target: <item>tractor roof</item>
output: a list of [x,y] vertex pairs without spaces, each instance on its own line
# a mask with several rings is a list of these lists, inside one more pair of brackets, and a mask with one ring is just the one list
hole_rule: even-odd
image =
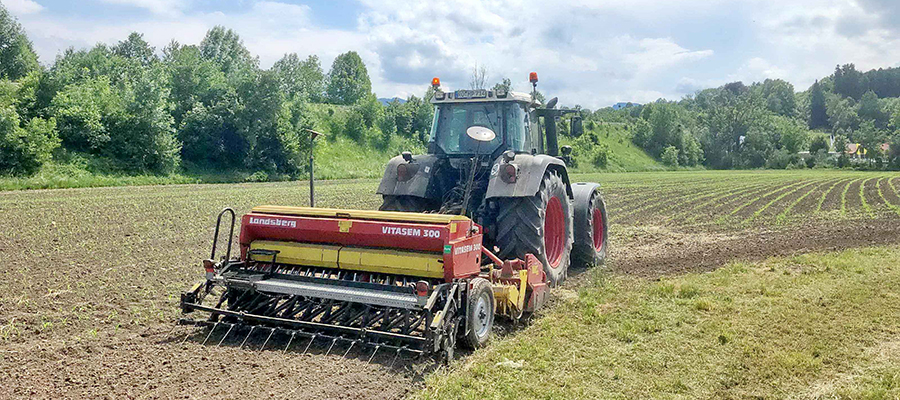
[[530,103],[534,102],[530,94],[519,92],[507,92],[482,89],[468,90],[467,88],[450,92],[436,92],[435,96],[432,100],[432,104],[457,103],[483,102],[508,101]]

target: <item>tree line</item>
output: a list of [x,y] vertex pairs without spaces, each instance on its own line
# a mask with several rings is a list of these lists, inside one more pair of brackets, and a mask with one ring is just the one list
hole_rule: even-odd
[[[252,55],[235,32],[220,25],[210,29],[199,44],[182,44],[173,40],[158,53],[138,32],[113,45],[98,44],[88,49],[66,49],[48,66],[41,66],[30,42],[18,22],[0,4],[0,174],[31,175],[47,162],[86,162],[94,170],[167,174],[186,167],[199,169],[261,171],[292,176],[303,172],[308,151],[307,130],[319,122],[330,132],[377,145],[397,136],[424,138],[433,112],[426,99],[415,97],[382,105],[375,97],[365,64],[356,52],[350,51],[337,56],[327,74],[315,54],[303,59],[294,53],[287,54],[268,69],[260,69],[258,58]],[[312,121],[310,107],[320,103],[331,105],[323,121]]]
[[[49,162],[86,164],[91,171],[165,174],[180,170],[243,171],[294,177],[303,174],[309,150],[306,129],[314,128],[351,139],[367,146],[385,146],[397,137],[425,143],[433,114],[430,87],[422,97],[412,96],[383,104],[375,97],[364,61],[353,50],[337,56],[326,73],[316,55],[287,54],[268,69],[263,69],[235,32],[220,25],[210,29],[199,44],[183,44],[173,40],[158,52],[137,32],[112,45],[98,44],[88,49],[66,49],[49,65],[41,65],[26,35],[13,16],[0,4],[0,174],[29,175]],[[587,136],[574,141],[577,153],[591,153],[596,166],[602,169],[608,156],[603,144],[593,128],[602,123],[624,124],[633,142],[667,165],[715,168],[775,168],[853,165],[866,168],[900,168],[900,67],[858,72],[853,64],[845,64],[801,93],[785,80],[771,79],[746,85],[738,81],[700,91],[676,101],[663,100],[616,110],[609,107],[593,111],[576,106],[585,120]],[[472,73],[472,88],[487,87],[485,67],[475,67]],[[511,82],[506,78],[493,88],[510,90]],[[850,143],[859,145],[853,157],[844,152]],[[568,132],[567,120],[560,120],[560,132]]]
[[[768,79],[747,86],[741,82],[731,82],[720,87],[701,90],[678,101],[659,100],[652,103],[619,109],[605,108],[595,111],[581,110],[590,127],[595,123],[621,123],[626,125],[631,133],[632,141],[653,156],[671,166],[701,166],[718,169],[743,168],[775,168],[840,167],[853,166],[866,169],[900,169],[900,67],[858,72],[852,63],[836,67],[835,73],[818,81],[805,91],[797,93],[791,83],[778,79]],[[595,141],[584,140],[578,143],[591,143]],[[849,155],[847,149],[856,150]]]

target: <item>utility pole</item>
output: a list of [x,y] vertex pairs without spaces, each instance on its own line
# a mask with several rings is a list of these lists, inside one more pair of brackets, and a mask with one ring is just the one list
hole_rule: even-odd
[[310,142],[309,165],[309,177],[310,199],[310,207],[315,207],[314,186],[314,147],[315,139],[322,133],[309,129],[304,130],[310,134]]

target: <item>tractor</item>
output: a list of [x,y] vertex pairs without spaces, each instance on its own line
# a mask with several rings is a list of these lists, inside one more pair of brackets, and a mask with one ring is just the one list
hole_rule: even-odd
[[[433,80],[435,113],[428,154],[414,155],[407,151],[389,161],[377,192],[384,197],[379,211],[262,205],[240,217],[239,255],[231,257],[237,215],[228,207],[218,215],[210,257],[201,262],[206,278],[181,294],[182,313],[205,312],[206,319],[180,318],[179,324],[208,327],[204,344],[217,332],[225,332],[218,344],[240,331],[242,348],[254,334],[265,338],[261,350],[276,333],[288,337],[285,350],[304,339],[306,352],[315,341],[327,346],[329,354],[338,342],[347,345],[345,356],[355,346],[371,348],[370,362],[379,351],[394,352],[394,361],[401,353],[440,354],[445,361],[451,360],[458,340],[468,348],[480,348],[489,340],[496,315],[519,321],[536,311],[547,301],[549,289],[565,281],[569,267],[601,263],[605,258],[607,242],[607,212],[597,183],[571,183],[567,169],[572,149],[564,146],[559,155],[556,120],[574,112],[555,108],[555,97],[544,106],[535,100],[537,74],[529,75],[534,90],[531,95],[501,90],[460,90],[444,93],[437,78]],[[231,218],[225,255],[217,260],[218,239]],[[581,130],[581,120],[574,114],[571,125],[575,135]]]
[[569,266],[582,267],[603,262],[605,258],[608,226],[605,205],[597,183],[571,183],[566,165],[571,163],[571,146],[559,148],[557,120],[567,114],[574,114],[570,125],[574,136],[579,136],[583,128],[580,118],[574,110],[556,109],[557,98],[552,98],[544,108],[536,99],[537,73],[529,75],[533,90],[532,95],[502,90],[458,90],[446,93],[441,90],[439,77],[433,79],[435,113],[426,155],[412,155],[408,151],[390,160],[377,192],[384,197],[380,211],[426,212],[467,215],[484,228],[486,246],[497,251],[500,258],[524,258],[526,254],[533,254],[541,261],[551,286],[559,285],[566,279]]

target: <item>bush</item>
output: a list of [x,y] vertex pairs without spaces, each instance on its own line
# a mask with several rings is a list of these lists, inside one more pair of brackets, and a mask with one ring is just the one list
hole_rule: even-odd
[[796,166],[800,161],[799,156],[791,153],[784,149],[779,149],[772,152],[766,162],[766,167],[772,169],[786,169],[792,165]]
[[58,147],[60,142],[56,130],[56,123],[54,119],[46,120],[34,118],[26,124],[24,128],[20,127],[19,118],[13,107],[0,108],[0,172],[16,174],[31,174],[35,172],[46,162],[50,160],[53,150]]
[[608,165],[610,156],[609,153],[609,147],[604,143],[595,145],[591,156],[591,162],[594,167],[605,169]]
[[244,180],[247,182],[267,182],[269,179],[269,174],[263,171],[257,171],[250,175]]
[[661,155],[661,161],[666,165],[672,167],[678,167],[679,163],[679,150],[674,146],[669,145],[663,151]]
[[52,112],[58,121],[59,131],[59,136],[68,148],[87,151],[98,152],[110,141],[109,126],[112,120],[119,118],[123,112],[121,100],[111,86],[109,78],[104,76],[69,85],[55,96],[52,101]]
[[357,109],[351,109],[347,114],[345,122],[344,120],[343,133],[349,138],[358,142],[362,142],[364,138],[366,130],[365,119],[362,113]]
[[820,149],[825,150],[825,152],[828,152],[830,145],[829,147],[828,139],[826,139],[825,135],[816,135],[812,140],[809,147],[809,153],[812,155],[816,154]]

